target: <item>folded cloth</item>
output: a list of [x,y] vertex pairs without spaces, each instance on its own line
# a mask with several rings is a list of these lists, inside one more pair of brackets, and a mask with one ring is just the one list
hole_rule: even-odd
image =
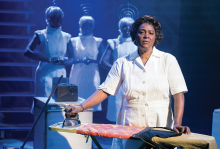
[[142,140],[147,143],[149,143],[154,146],[155,146],[156,149],[162,148],[167,149],[167,148],[159,144],[154,143],[151,139],[156,136],[158,137],[165,138],[177,136],[181,136],[183,134],[181,133],[177,133],[171,129],[170,128],[162,127],[146,127],[145,129],[137,133],[132,135],[131,138],[137,138]]

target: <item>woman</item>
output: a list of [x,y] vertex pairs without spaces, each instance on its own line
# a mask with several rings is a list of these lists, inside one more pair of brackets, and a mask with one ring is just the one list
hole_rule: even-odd
[[[51,94],[52,88],[52,81],[53,77],[60,77],[62,74],[64,78],[65,76],[66,78],[66,72],[65,65],[72,64],[73,62],[73,58],[72,49],[73,49],[71,41],[71,35],[62,31],[61,29],[62,21],[64,14],[62,10],[58,7],[54,6],[51,6],[46,9],[45,14],[47,26],[46,29],[36,31],[32,40],[28,45],[24,54],[26,56],[32,59],[40,61],[38,67],[36,68],[35,83],[35,96],[38,97],[47,97]],[[37,53],[33,52],[37,45],[39,45],[39,53]],[[67,53],[70,54],[71,59],[67,59],[65,56]]]
[[[119,58],[123,56],[127,55],[137,50],[137,46],[133,43],[130,34],[130,29],[134,21],[132,18],[128,17],[121,18],[118,24],[120,35],[115,39],[107,39],[108,45],[105,52],[100,61],[102,66],[103,66],[108,69],[111,69],[112,65],[110,62],[110,57],[113,57],[113,63]],[[106,118],[110,121],[116,122],[117,117],[119,113],[121,105],[121,101],[122,95],[123,94],[121,88],[118,93],[117,96],[112,96],[108,97],[108,105],[107,114]]]
[[[78,86],[78,96],[87,99],[91,94],[97,90],[99,85],[100,85],[100,78],[98,66],[98,60],[100,60],[100,55],[104,48],[103,44],[102,43],[102,39],[93,36],[93,31],[95,20],[90,16],[84,16],[80,18],[79,22],[80,32],[78,37],[72,38],[71,39],[73,47],[74,58],[75,60],[73,65],[72,66],[70,74],[69,81],[70,84],[74,84]],[[101,103],[93,107],[93,112],[102,110]]]
[[119,58],[123,56],[127,55],[137,50],[137,45],[136,47],[132,41],[130,34],[130,29],[134,21],[132,18],[128,17],[121,18],[118,24],[120,35],[115,39],[107,39],[108,45],[105,52],[103,56],[102,55],[101,64],[102,64],[108,68],[106,69],[111,69],[112,65],[109,61],[111,56],[113,57],[113,63]]
[[[144,16],[137,19],[132,26],[131,35],[133,42],[138,46],[138,50],[124,57],[118,59],[113,65],[105,81],[93,95],[85,102],[78,106],[71,106],[67,108],[73,110],[71,114],[77,113],[101,102],[110,95],[115,95],[121,85],[123,90],[122,107],[118,119],[118,124],[123,125],[146,127],[172,127],[172,112],[170,104],[170,91],[174,98],[174,121],[173,130],[178,133],[181,132],[190,133],[189,127],[181,125],[184,108],[184,92],[187,92],[187,88],[181,70],[175,57],[170,54],[160,51],[155,47],[161,40],[163,36],[161,32],[161,25],[156,19],[150,16]],[[141,141],[125,140],[121,141],[113,140],[113,144],[112,148],[137,148],[141,145]]]

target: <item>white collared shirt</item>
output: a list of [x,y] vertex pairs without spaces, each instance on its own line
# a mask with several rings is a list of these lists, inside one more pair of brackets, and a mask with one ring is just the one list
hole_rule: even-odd
[[98,88],[111,95],[116,95],[119,88],[121,85],[124,95],[122,101],[122,107],[119,116],[118,120],[118,124],[123,125],[153,127],[157,126],[160,127],[171,127],[172,118],[172,112],[170,104],[170,91],[172,95],[182,92],[187,92],[187,89],[184,78],[178,63],[175,57],[170,54],[160,51],[154,47],[152,53],[145,66],[144,66],[140,57],[137,51],[116,60],[111,69],[105,81]]

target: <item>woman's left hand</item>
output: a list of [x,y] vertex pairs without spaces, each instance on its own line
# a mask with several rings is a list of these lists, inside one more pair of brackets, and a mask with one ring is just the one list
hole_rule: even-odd
[[53,57],[51,60],[54,65],[63,65],[66,63],[64,62],[68,60],[68,58],[66,57],[61,58]]
[[56,65],[64,65],[64,61],[62,60],[56,60],[58,61],[54,61],[53,64]]
[[183,133],[190,134],[191,132],[189,127],[187,126],[183,126],[176,124],[174,124],[174,126],[173,130],[177,133]]

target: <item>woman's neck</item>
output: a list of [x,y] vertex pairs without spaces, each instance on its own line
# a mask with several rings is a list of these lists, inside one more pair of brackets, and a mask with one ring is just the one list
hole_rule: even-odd
[[143,63],[145,65],[148,60],[150,57],[153,51],[153,47],[149,49],[141,49],[139,46],[138,51],[138,52]]

